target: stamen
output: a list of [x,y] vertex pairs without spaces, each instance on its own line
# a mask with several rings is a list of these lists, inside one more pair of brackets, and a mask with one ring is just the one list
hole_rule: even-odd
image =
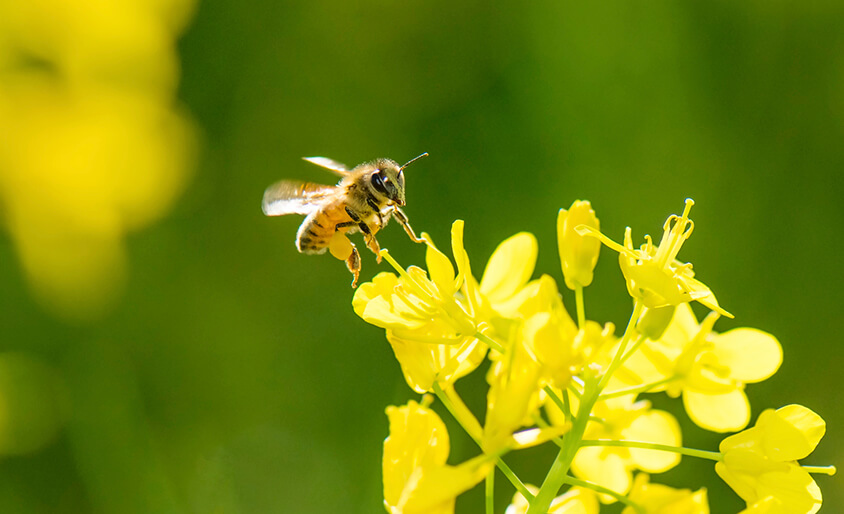
[[637,254],[632,250],[615,242],[595,228],[584,224],[581,224],[574,228],[578,235],[598,238],[601,242],[610,248],[620,253],[622,253],[632,258],[638,258]]

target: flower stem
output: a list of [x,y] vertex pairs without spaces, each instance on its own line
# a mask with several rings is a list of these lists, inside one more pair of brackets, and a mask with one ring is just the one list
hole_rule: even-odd
[[[480,424],[456,392],[452,386],[446,392],[437,381],[433,383],[433,391],[454,418],[482,450],[482,429]],[[533,500],[534,496],[501,457],[497,455],[496,460],[497,466],[508,479],[515,488],[529,501]]]
[[482,341],[486,344],[491,348],[501,353],[505,352],[504,346],[502,344],[486,335],[481,332],[475,332],[474,337]]
[[599,395],[598,382],[597,377],[588,377],[584,384],[584,390],[577,413],[570,431],[563,440],[563,444],[544,481],[536,497],[535,501],[531,501],[527,514],[546,514],[553,499],[566,479],[568,471],[579,447],[589,419],[589,415]]
[[662,385],[675,381],[678,377],[669,377],[658,381],[647,384],[616,390],[606,393],[601,394],[600,400],[606,400],[631,394],[646,393]]
[[646,512],[643,507],[631,500],[626,496],[617,492],[594,483],[574,478],[570,476],[565,476],[565,483],[572,485],[590,489],[602,494],[605,494],[611,496],[620,502],[635,510],[639,514],[645,514]]
[[578,328],[582,331],[585,327],[586,322],[584,301],[583,292],[583,286],[578,285],[575,290],[576,306],[578,324]]
[[601,439],[597,440],[582,440],[581,446],[593,446],[622,447],[648,449],[677,453],[684,455],[716,461],[721,461],[723,457],[720,452],[715,452],[683,447],[678,447],[653,443],[623,440],[608,440]]
[[599,391],[604,390],[612,375],[622,363],[624,354],[628,344],[635,331],[634,328],[644,308],[642,302],[637,299],[634,304],[634,308],[627,326],[620,342],[618,351],[613,360],[604,374],[598,387]]
[[486,476],[485,483],[485,510],[486,514],[494,514],[494,479],[495,473],[494,469]]
[[563,412],[567,420],[571,420],[571,413],[569,404],[566,396],[564,392],[564,400],[562,400],[550,386],[546,385],[543,389],[556,406]]
[[644,334],[640,334],[636,341],[635,341],[633,345],[621,358],[621,364],[627,361],[638,348],[644,343],[647,338]]

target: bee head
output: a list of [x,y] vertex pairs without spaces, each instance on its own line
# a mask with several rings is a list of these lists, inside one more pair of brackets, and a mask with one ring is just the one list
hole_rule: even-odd
[[380,159],[375,163],[376,168],[369,176],[369,181],[372,188],[380,195],[384,197],[388,200],[400,206],[405,205],[405,185],[402,167],[399,166],[396,162],[389,159]]
[[412,159],[402,166],[390,159],[379,159],[370,164],[375,168],[369,175],[369,182],[371,187],[380,195],[399,206],[405,206],[405,185],[403,169],[416,160],[423,157],[428,156],[427,152]]

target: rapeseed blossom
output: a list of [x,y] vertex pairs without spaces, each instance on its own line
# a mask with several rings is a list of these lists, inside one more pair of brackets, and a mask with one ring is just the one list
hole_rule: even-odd
[[424,399],[422,404],[412,401],[401,407],[392,406],[387,409],[390,425],[390,435],[384,443],[383,469],[385,506],[391,514],[448,514],[454,512],[454,503],[457,496],[479,482],[492,470],[494,463],[491,458],[483,455],[457,466],[450,466],[446,464],[450,448],[448,434],[442,420],[427,405]]
[[[427,269],[400,266],[385,249],[382,253],[397,273],[380,273],[356,291],[352,307],[361,318],[384,329],[409,386],[418,393],[433,392],[480,449],[482,455],[457,466],[447,466],[448,438],[441,420],[427,407],[432,398],[389,409],[390,436],[385,443],[384,468],[385,505],[390,513],[454,512],[454,497],[484,479],[487,514],[494,512],[495,465],[517,491],[505,514],[596,514],[600,503],[623,502],[625,514],[709,514],[706,489],[678,489],[651,482],[650,474],[664,472],[678,465],[682,456],[714,460],[716,472],[747,502],[746,514],[815,513],[821,502],[820,490],[809,473],[834,473],[834,468],[802,467],[795,462],[809,454],[823,435],[824,420],[804,407],[792,406],[762,413],[755,427],[724,439],[718,452],[684,447],[679,423],[670,413],[655,409],[639,394],[663,392],[682,400],[687,416],[702,428],[718,432],[742,429],[750,422],[750,407],[744,388],[774,375],[782,361],[782,349],[776,337],[755,328],[736,328],[720,334],[713,328],[721,315],[732,316],[719,306],[713,291],[693,277],[692,266],[675,258],[694,227],[688,215],[693,202],[687,199],[682,215],[668,217],[659,246],[650,241],[635,250],[628,228],[623,247],[600,233],[598,219],[588,202],[577,202],[558,215],[558,245],[565,284],[575,292],[575,316],[569,313],[554,277],[545,274],[533,279],[539,247],[533,234],[519,233],[504,240],[491,255],[480,281],[475,280],[463,242],[463,221],[452,226],[452,261],[424,234]],[[624,331],[616,334],[615,324],[586,318],[583,291],[592,281],[600,240],[616,250],[634,310]],[[506,463],[507,453],[552,441],[558,454],[540,487],[526,485]],[[479,417],[464,402],[454,382],[481,367],[488,358],[485,412]],[[711,310],[699,323],[689,304],[694,301]]]
[[751,507],[764,511],[759,502],[765,502],[764,509],[774,513],[815,513],[821,508],[822,498],[820,489],[807,470],[796,462],[812,453],[827,429],[824,420],[811,410],[800,405],[788,405],[775,411],[770,409],[761,413],[754,427],[726,438],[719,445],[724,460],[715,464],[716,473]]
[[666,381],[665,385],[654,388],[653,391],[664,390],[672,397],[682,396],[685,408],[690,418],[700,427],[717,432],[740,430],[750,421],[750,406],[744,390],[745,384],[759,382],[768,378],[776,372],[782,361],[782,349],[776,338],[760,330],[740,327],[721,334],[712,331],[719,314],[713,312],[698,324],[689,304],[682,304],[675,309],[671,322],[658,340],[647,340],[627,364],[625,369],[644,381]]
[[625,232],[623,246],[616,243],[592,227],[585,225],[579,226],[579,232],[597,237],[611,248],[619,252],[619,263],[626,280],[629,293],[632,297],[640,299],[647,308],[657,308],[696,301],[725,316],[732,317],[732,315],[720,307],[712,291],[703,283],[695,279],[691,264],[678,261],[676,257],[683,244],[691,235],[694,225],[688,216],[694,202],[687,198],[682,216],[672,215],[665,221],[663,237],[656,247],[648,235],[645,243],[638,249],[634,249],[632,241],[632,231],[628,228]]

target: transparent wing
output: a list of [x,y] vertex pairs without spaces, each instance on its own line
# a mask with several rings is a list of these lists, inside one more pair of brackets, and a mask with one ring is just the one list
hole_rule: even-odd
[[350,172],[346,165],[325,157],[303,157],[303,160],[310,162],[316,165],[327,169],[341,176],[345,176]]
[[266,216],[276,216],[290,214],[296,214],[307,215],[319,209],[332,198],[336,187],[325,185],[288,180],[283,180],[268,187],[265,191],[262,203],[262,210]]

